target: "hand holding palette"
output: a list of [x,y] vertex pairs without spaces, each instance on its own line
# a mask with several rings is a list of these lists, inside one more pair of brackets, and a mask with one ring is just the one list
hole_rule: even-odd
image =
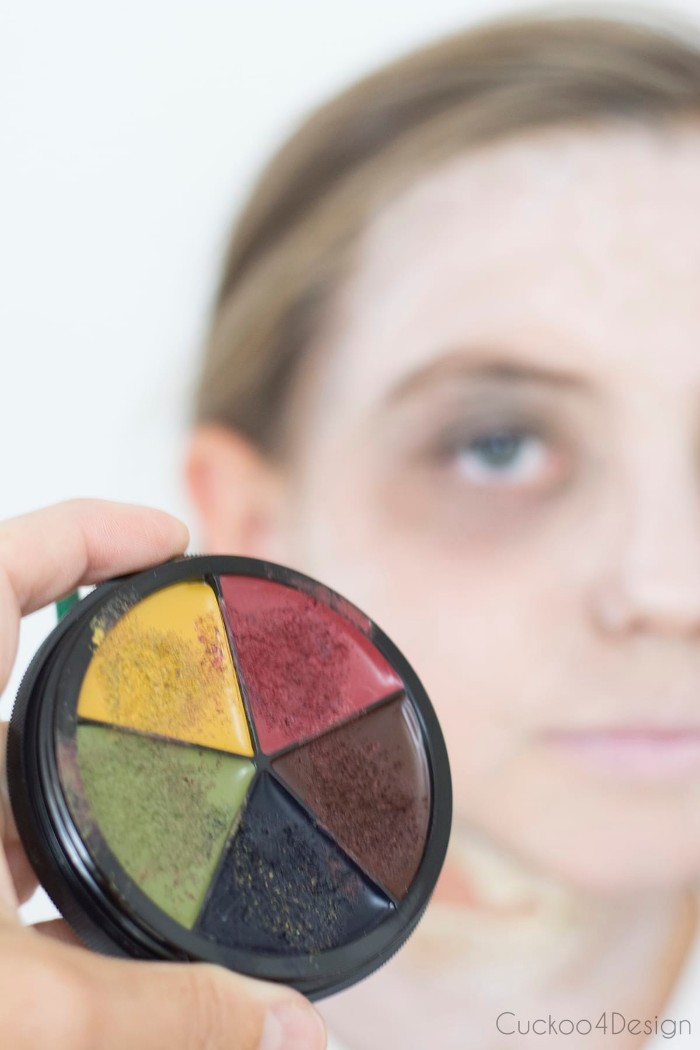
[[383,633],[348,601],[306,576],[267,562],[228,556],[183,558],[97,587],[53,631],[35,657],[21,686],[9,728],[8,767],[11,801],[22,841],[43,885],[87,945],[109,953],[152,959],[207,960],[259,978],[283,982],[316,999],[354,983],[384,963],[409,936],[426,906],[444,860],[451,820],[450,774],[442,735],[431,704],[410,665]]

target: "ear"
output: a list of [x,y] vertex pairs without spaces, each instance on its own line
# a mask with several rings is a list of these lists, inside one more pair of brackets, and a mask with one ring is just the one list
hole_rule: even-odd
[[281,534],[283,504],[282,495],[283,488],[279,473],[250,441],[235,431],[219,425],[208,424],[197,427],[191,434],[185,460],[186,479],[190,497],[196,510],[202,547],[206,553],[234,553],[279,561],[283,560]]

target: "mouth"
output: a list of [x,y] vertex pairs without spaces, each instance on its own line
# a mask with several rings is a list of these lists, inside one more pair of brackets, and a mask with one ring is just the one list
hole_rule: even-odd
[[557,753],[571,761],[618,778],[659,779],[680,778],[700,771],[700,727],[694,726],[662,727],[654,726],[620,726],[584,729],[548,731],[544,736],[545,743]]

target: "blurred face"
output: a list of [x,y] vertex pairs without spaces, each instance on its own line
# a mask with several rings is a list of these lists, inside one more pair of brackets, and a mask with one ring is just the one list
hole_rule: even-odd
[[300,381],[301,425],[289,498],[288,559],[352,598],[392,636],[414,665],[438,709],[451,757],[455,792],[455,834],[475,827],[516,854],[587,887],[606,890],[678,882],[700,872],[700,126],[689,123],[661,133],[640,128],[548,130],[484,148],[422,177],[371,222],[323,343]]

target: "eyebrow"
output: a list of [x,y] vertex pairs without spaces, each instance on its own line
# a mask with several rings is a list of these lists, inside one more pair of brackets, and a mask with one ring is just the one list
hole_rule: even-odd
[[392,403],[406,399],[429,385],[454,378],[498,383],[514,386],[520,384],[532,383],[581,392],[590,392],[592,388],[591,382],[577,373],[515,358],[501,349],[478,348],[450,351],[408,374],[387,392],[386,401]]

